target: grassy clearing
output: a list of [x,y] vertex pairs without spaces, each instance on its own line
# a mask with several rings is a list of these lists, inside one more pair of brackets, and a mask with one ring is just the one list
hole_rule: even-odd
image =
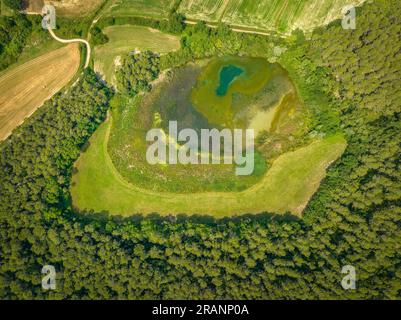
[[158,213],[162,215],[179,214],[206,214],[218,217],[232,216],[248,213],[274,212],[284,214],[288,212],[300,216],[312,195],[317,191],[321,180],[325,177],[327,167],[341,155],[345,149],[346,143],[343,137],[338,135],[317,141],[308,146],[283,155],[278,158],[261,182],[251,188],[239,193],[204,193],[186,194],[162,193],[146,191],[126,182],[114,167],[107,152],[107,145],[110,128],[110,120],[101,126],[91,139],[89,147],[81,156],[76,165],[77,172],[73,177],[71,191],[74,206],[83,211],[107,212],[111,214],[127,216],[138,214],[147,214]]
[[117,17],[130,16],[143,16],[147,17],[160,18],[167,17],[168,13],[170,9],[174,4],[175,0],[116,0],[110,8],[106,14],[106,16],[113,16]]
[[119,26],[111,26],[104,29],[103,31],[109,38],[109,42],[104,45],[95,47],[94,58],[95,62],[94,66],[96,71],[102,74],[109,83],[115,83],[115,68],[121,56],[135,50],[143,51],[148,50],[162,54],[179,49],[180,45],[180,41],[178,37],[163,33],[157,30],[145,27],[126,25]]
[[298,28],[305,30],[313,29],[314,27],[326,24],[342,16],[341,10],[345,5],[350,4],[359,5],[366,0],[328,0],[324,1],[318,0],[278,0],[274,1],[270,0],[251,1],[245,0],[183,0],[179,9],[183,13],[190,19],[211,21],[210,22],[222,21],[232,25],[284,32],[290,32]]
[[61,89],[71,80],[78,70],[80,62],[80,53],[76,44],[71,44],[43,55],[26,63],[10,68],[0,76],[0,140],[5,139],[12,131],[16,127],[27,117],[28,117],[49,98]]

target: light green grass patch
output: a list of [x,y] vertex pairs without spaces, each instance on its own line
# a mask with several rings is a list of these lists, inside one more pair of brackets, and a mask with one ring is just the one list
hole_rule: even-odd
[[104,76],[107,82],[115,84],[115,68],[119,65],[120,57],[123,55],[136,50],[143,51],[149,50],[160,54],[164,54],[173,51],[178,50],[180,46],[180,41],[178,37],[163,33],[157,30],[145,27],[125,25],[107,27],[102,31],[109,37],[109,41],[107,44],[95,47],[94,58],[94,64],[95,70]]
[[109,16],[119,17],[130,16],[140,16],[158,18],[167,17],[170,9],[174,4],[176,0],[116,0],[113,4],[108,11],[106,15]]
[[217,217],[224,217],[245,214],[255,214],[265,212],[284,214],[289,212],[300,216],[312,195],[317,191],[321,181],[325,176],[327,167],[344,152],[346,145],[345,139],[339,135],[316,141],[306,147],[282,155],[274,163],[261,182],[243,192],[233,193],[205,193],[183,194],[153,192],[141,189],[125,181],[114,167],[107,151],[107,145],[110,128],[110,120],[101,126],[91,139],[89,148],[82,154],[76,165],[77,172],[73,177],[71,191],[74,207],[82,211],[107,212],[114,215],[130,216],[136,214],[146,214],[158,213],[162,215],[167,215],[184,213],[189,215],[198,214],[205,214]]

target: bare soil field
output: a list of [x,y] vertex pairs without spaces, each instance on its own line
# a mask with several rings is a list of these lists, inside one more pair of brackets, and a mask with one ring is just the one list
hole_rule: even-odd
[[105,0],[26,0],[26,11],[29,13],[41,13],[44,4],[50,4],[55,6],[57,14],[64,16],[84,16],[88,14],[93,13]]
[[15,128],[40,107],[45,101],[51,97],[66,85],[74,76],[79,69],[80,61],[80,56],[78,44],[72,44],[43,55],[26,63],[11,69],[5,73],[0,78],[0,140],[7,138]]

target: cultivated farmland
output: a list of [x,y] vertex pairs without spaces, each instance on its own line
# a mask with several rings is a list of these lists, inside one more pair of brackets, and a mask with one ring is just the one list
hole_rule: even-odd
[[317,26],[324,25],[342,16],[342,9],[345,5],[352,4],[360,5],[365,0],[330,0],[326,1],[316,0],[262,0],[258,1],[240,0],[183,0],[179,10],[186,15],[189,19],[202,20],[213,22],[222,21],[229,24],[237,26],[284,32],[290,32],[298,28],[305,30],[309,30]]
[[110,83],[115,83],[115,69],[119,62],[121,56],[135,50],[141,50],[139,51],[150,50],[162,54],[179,49],[180,45],[180,42],[178,37],[166,34],[156,30],[144,27],[125,25],[120,26],[114,26],[106,27],[103,31],[109,38],[109,42],[106,44],[95,48],[95,70],[104,75],[106,80]]
[[43,55],[24,64],[10,69],[0,77],[0,140],[5,139],[12,131],[16,127],[20,124],[48,99],[66,85],[73,77],[79,68],[80,60],[78,45],[72,44]]

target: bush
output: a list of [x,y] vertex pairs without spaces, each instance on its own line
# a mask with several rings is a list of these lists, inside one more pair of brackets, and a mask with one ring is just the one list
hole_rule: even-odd
[[122,65],[117,72],[117,87],[120,92],[130,95],[134,95],[141,91],[146,91],[150,90],[150,82],[154,80],[158,76],[160,69],[160,60],[159,56],[148,51],[138,54],[128,54],[123,60]]
[[91,38],[94,45],[101,45],[106,44],[109,40],[109,39],[102,31],[98,26],[96,26],[91,29]]

